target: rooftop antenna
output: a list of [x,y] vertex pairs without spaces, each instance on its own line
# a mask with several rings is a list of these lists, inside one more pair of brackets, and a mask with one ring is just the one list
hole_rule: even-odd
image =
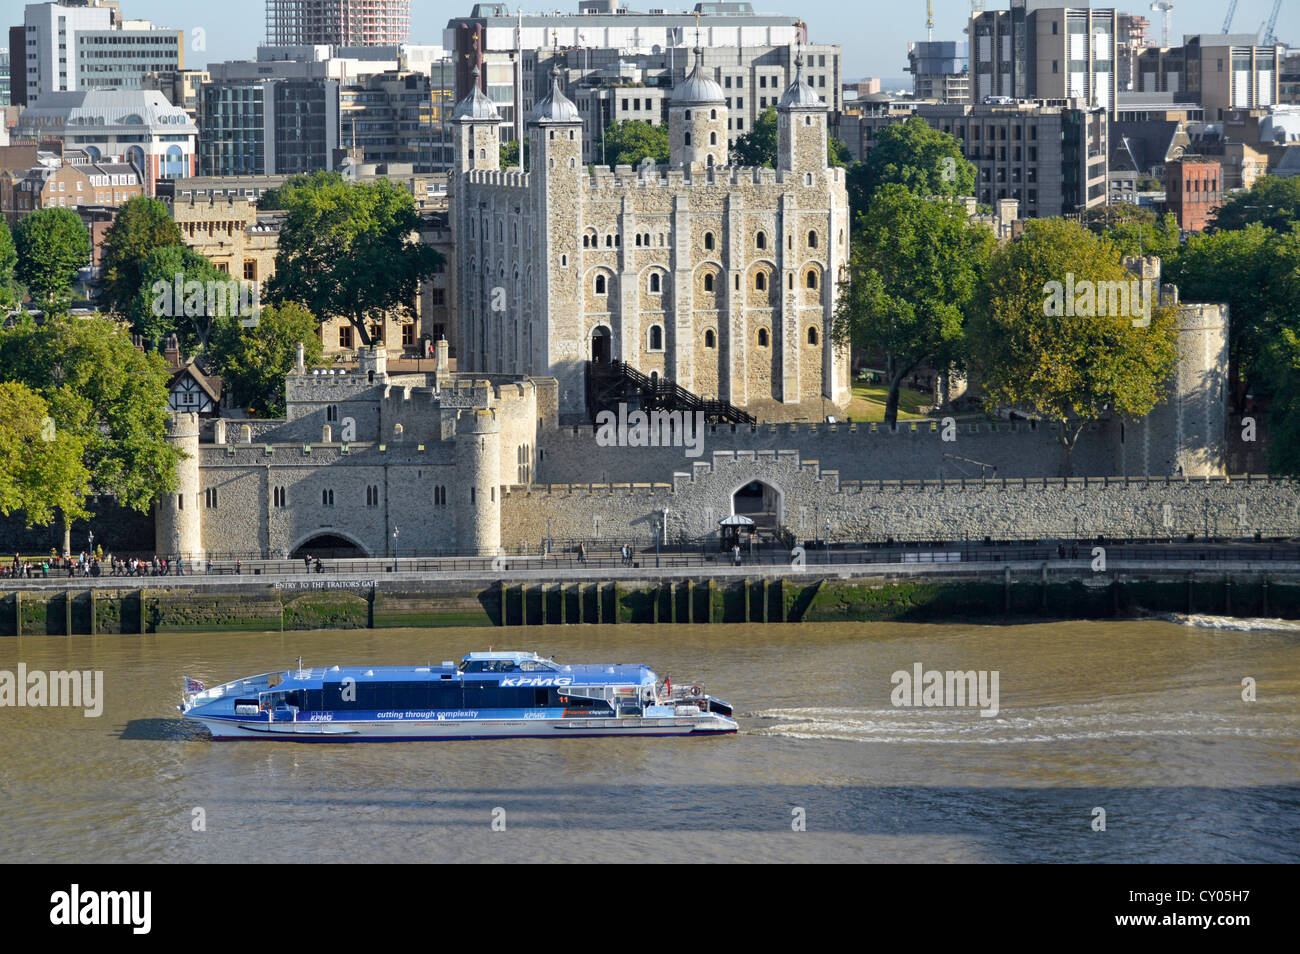
[[927,36],[929,41],[933,41],[933,30],[934,26],[933,15],[933,0],[927,0]]

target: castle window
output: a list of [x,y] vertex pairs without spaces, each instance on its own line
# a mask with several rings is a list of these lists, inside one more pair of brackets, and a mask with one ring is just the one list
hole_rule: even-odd
[[486,149],[480,149],[478,159],[486,159]]
[[613,235],[605,235],[605,247],[613,247]]
[[808,187],[813,185],[813,177],[811,173],[805,173],[805,183]]
[[710,109],[710,120],[717,120],[717,109]]
[[811,117],[805,117],[805,125],[809,127],[812,123],[812,121]]
[[684,120],[691,120],[691,110],[688,109],[684,111]]
[[758,272],[755,276],[755,289],[761,291],[766,290],[767,286],[766,274],[763,272]]
[[769,337],[767,329],[763,328],[759,328],[757,335],[757,342],[759,347],[767,347],[769,344]]
[[818,288],[818,279],[816,271],[810,269],[806,274],[806,288],[814,290]]
[[808,236],[808,244],[810,248],[818,248],[818,236],[816,231],[809,231]]
[[377,485],[371,485],[366,487],[366,506],[371,507],[377,507],[379,504],[379,489]]
[[717,137],[716,132],[710,132],[710,145],[717,145]]
[[684,145],[688,146],[692,145],[692,138],[690,132],[684,132]]
[[705,331],[704,340],[704,348],[715,348],[716,342],[715,333],[711,329]]
[[561,267],[567,267],[567,254],[561,254]]
[[793,290],[794,286],[794,278],[793,274],[788,275],[787,285],[788,289]]
[[332,489],[322,489],[322,506],[329,507],[334,507],[334,497]]
[[326,406],[326,419],[330,422],[337,422],[339,413],[337,405],[332,404]]
[[586,248],[590,246],[590,237],[584,234],[583,239],[583,247]]
[[650,327],[648,335],[648,350],[655,351],[663,351],[663,330],[661,326],[656,324]]
[[734,277],[734,287],[736,291],[740,291],[740,275],[736,274]]
[[339,348],[351,348],[353,344],[353,330],[351,325],[341,325],[338,330]]
[[556,131],[552,130],[549,133],[549,138],[554,141],[555,136],[555,132]]
[[575,135],[573,130],[570,130],[568,136],[569,140],[574,140]]
[[441,485],[434,487],[434,506],[446,506],[446,487]]
[[807,333],[808,345],[816,345],[818,342],[818,334],[815,326],[810,326]]
[[604,275],[595,276],[594,288],[595,294],[602,295],[606,294],[606,279]]
[[764,231],[759,231],[756,235],[756,247],[759,249],[766,249],[767,245],[766,235]]
[[714,250],[715,245],[714,240],[714,236],[712,232],[706,232],[703,238],[705,250]]
[[286,506],[286,488],[283,486],[276,486],[273,492],[274,506],[278,508],[282,508]]
[[714,289],[714,276],[710,273],[706,273],[703,277],[703,287],[705,292],[712,292]]
[[642,239],[641,234],[638,233],[635,238],[635,245],[640,248],[642,244]]
[[652,273],[649,278],[649,289],[650,293],[660,293],[661,289],[661,284],[660,275],[657,273]]
[[216,508],[218,504],[217,500],[218,496],[217,487],[205,489],[205,505],[209,508]]

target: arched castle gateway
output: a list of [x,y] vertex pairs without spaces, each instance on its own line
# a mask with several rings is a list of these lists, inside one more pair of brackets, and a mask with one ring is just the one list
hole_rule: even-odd
[[758,402],[848,402],[848,354],[833,350],[830,333],[839,276],[849,253],[849,216],[844,170],[827,166],[827,108],[799,74],[779,102],[777,169],[728,167],[726,98],[722,87],[708,75],[697,48],[695,69],[673,91],[668,105],[669,165],[596,167],[592,175],[582,161],[582,119],[556,79],[527,119],[529,170],[499,170],[499,115],[477,83],[452,116],[457,138],[453,207],[464,279],[459,285],[460,365],[462,371],[546,376],[557,379],[561,415],[585,412],[585,362],[617,359],[648,375],[667,378],[700,395],[751,408]]

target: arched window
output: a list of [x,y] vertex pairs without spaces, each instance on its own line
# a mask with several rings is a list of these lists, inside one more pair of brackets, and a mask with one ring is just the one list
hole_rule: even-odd
[[663,328],[657,324],[650,327],[648,337],[648,349],[654,351],[659,351],[663,349]]
[[480,149],[478,159],[486,159],[486,149]]
[[811,268],[806,274],[806,288],[815,290],[818,286],[818,279],[817,272]]
[[767,347],[769,343],[769,338],[767,329],[763,328],[759,328],[757,335],[757,342],[759,347]]
[[717,120],[717,109],[710,109],[710,120]]
[[716,132],[710,132],[710,139],[709,144],[712,146],[717,145],[717,136]]
[[606,294],[606,279],[604,275],[597,274],[595,277],[594,289],[596,294],[601,295]]
[[605,247],[613,247],[613,236],[607,234],[605,237]]
[[585,235],[583,237],[583,247],[585,248],[589,247],[589,236]]
[[756,240],[756,247],[761,250],[767,248],[767,241],[765,232],[759,231],[756,235],[755,242]]
[[788,289],[793,290],[794,286],[794,277],[791,273],[788,277],[787,283]]
[[714,289],[714,276],[710,273],[706,273],[703,277],[703,289],[707,292],[712,292]]
[[764,291],[767,287],[766,274],[760,271],[755,276],[755,290]]
[[689,146],[692,144],[691,133],[686,131],[684,134],[684,145]]
[[691,120],[691,110],[688,109],[684,111],[684,120]]
[[818,342],[818,333],[815,326],[809,326],[807,333],[808,345],[816,345]]
[[660,275],[657,273],[651,273],[649,280],[649,291],[652,293],[660,293],[661,287]]
[[817,232],[814,230],[808,232],[808,244],[810,248],[818,248],[818,237]]
[[642,244],[641,235],[637,234],[635,241],[635,245],[639,248]]
[[715,348],[716,344],[715,334],[711,329],[705,331],[704,342],[704,347],[709,348]]
[[711,231],[704,234],[704,248],[709,251],[714,250],[715,245],[713,233]]

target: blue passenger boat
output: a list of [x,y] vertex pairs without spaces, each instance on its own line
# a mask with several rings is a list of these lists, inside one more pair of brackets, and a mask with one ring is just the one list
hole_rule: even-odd
[[248,677],[211,688],[186,677],[181,714],[206,726],[214,739],[286,739],[296,741],[376,741],[595,736],[671,736],[728,734],[738,731],[731,706],[695,685],[675,687],[642,664],[563,665],[529,652],[471,652],[457,664],[447,661],[438,666],[301,668]]

